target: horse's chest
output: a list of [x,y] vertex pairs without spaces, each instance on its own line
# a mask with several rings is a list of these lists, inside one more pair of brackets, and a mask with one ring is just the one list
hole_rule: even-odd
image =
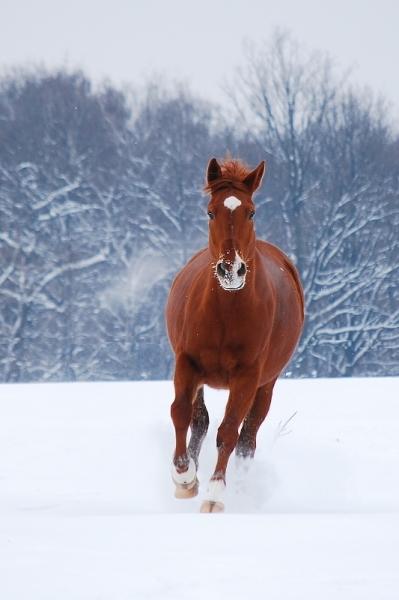
[[229,373],[237,368],[240,364],[242,360],[242,353],[240,347],[223,346],[221,347],[206,347],[200,350],[199,354],[199,358],[202,369],[205,373],[212,373],[216,371]]
[[197,355],[200,369],[205,377],[206,382],[217,387],[219,385],[227,385],[231,377],[237,369],[244,366],[249,362],[250,355],[253,357],[251,340],[245,336],[237,335],[237,332],[218,330],[214,331],[200,341],[202,342],[197,348]]
[[246,307],[233,311],[222,311],[217,307],[212,309],[198,312],[189,329],[187,350],[197,365],[206,383],[216,387],[226,385],[237,369],[253,363],[261,353],[264,345],[264,333],[255,316],[257,312]]

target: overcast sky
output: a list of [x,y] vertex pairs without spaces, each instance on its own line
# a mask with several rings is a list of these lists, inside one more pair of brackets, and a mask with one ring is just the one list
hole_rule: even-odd
[[117,83],[143,81],[154,73],[165,75],[165,79],[183,79],[197,92],[208,98],[222,100],[221,81],[231,75],[242,59],[242,43],[245,38],[259,42],[269,36],[276,27],[287,29],[310,49],[328,51],[344,70],[353,66],[353,79],[361,84],[367,84],[390,99],[399,115],[399,79],[398,75],[399,41],[399,1],[388,0],[190,0],[27,0],[0,0],[0,66],[2,70],[11,66],[40,63],[50,66],[80,67],[96,80],[106,77]]

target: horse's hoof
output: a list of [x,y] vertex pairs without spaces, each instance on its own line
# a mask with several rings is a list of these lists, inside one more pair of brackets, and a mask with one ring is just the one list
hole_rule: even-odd
[[175,497],[179,499],[184,499],[191,498],[195,497],[198,493],[198,480],[196,474],[196,469],[194,461],[190,456],[189,461],[188,469],[182,473],[178,472],[174,464],[172,464],[172,478],[175,484]]
[[199,483],[197,478],[195,478],[194,481],[188,484],[176,484],[175,493],[175,497],[179,499],[189,499],[194,497],[198,495]]
[[214,501],[206,500],[202,503],[200,510],[201,513],[219,513],[224,512],[224,506],[223,502],[218,501]]

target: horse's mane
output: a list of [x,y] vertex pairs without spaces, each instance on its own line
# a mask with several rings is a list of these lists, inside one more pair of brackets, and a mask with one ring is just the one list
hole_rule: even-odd
[[208,183],[204,187],[204,191],[209,194],[213,193],[221,189],[228,188],[228,187],[240,189],[243,191],[248,191],[247,187],[243,184],[243,180],[251,171],[250,167],[240,160],[228,158],[218,163],[222,172],[222,176]]

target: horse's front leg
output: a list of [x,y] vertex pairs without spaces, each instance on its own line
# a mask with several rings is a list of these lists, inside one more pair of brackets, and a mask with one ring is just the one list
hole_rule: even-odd
[[237,443],[239,435],[239,428],[242,422],[248,413],[254,400],[258,384],[258,378],[259,374],[257,369],[249,369],[239,373],[232,381],[230,388],[230,393],[223,420],[218,430],[217,439],[218,457],[216,466],[208,487],[206,499],[201,506],[201,512],[221,512],[225,509],[223,499],[226,486],[226,471],[229,458]]
[[190,498],[198,494],[198,483],[196,475],[196,467],[195,462],[189,454],[187,450],[187,432],[191,421],[193,409],[193,402],[198,386],[198,380],[197,375],[189,359],[186,355],[182,354],[176,358],[176,366],[174,379],[175,393],[175,399],[171,406],[171,415],[175,429],[176,443],[172,467],[172,477],[176,486],[175,495],[178,498]]

